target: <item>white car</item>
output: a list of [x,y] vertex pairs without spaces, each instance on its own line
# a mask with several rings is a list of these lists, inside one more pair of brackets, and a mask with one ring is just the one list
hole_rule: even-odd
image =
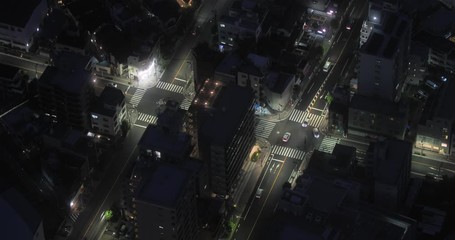
[[286,132],[283,137],[282,140],[284,142],[288,142],[290,138],[291,134],[290,132]]
[[265,189],[258,188],[256,192],[256,193],[255,197],[259,199],[260,197],[261,199],[262,194],[264,190]]
[[304,127],[304,128],[308,126],[308,120],[306,120],[302,123],[302,127]]
[[313,134],[315,138],[319,138],[320,136],[319,129],[317,128],[313,128]]

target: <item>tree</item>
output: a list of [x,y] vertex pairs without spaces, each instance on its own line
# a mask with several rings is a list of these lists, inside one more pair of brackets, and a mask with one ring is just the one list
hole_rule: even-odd
[[335,18],[331,20],[330,23],[330,27],[333,29],[337,29],[339,26],[339,19],[337,18]]

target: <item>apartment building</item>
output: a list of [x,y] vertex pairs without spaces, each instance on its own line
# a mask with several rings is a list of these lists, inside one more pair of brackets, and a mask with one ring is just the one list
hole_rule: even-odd
[[113,136],[121,136],[121,125],[124,120],[128,120],[127,117],[128,116],[125,97],[122,91],[113,86],[108,85],[104,88],[91,112],[91,125],[93,130],[97,133],[102,135]]
[[191,172],[184,168],[162,163],[145,170],[141,183],[136,191],[134,199],[137,231],[136,238],[141,240],[160,239],[193,240],[198,239],[198,226],[195,184]]
[[359,64],[358,87],[357,93],[367,96],[378,97],[390,101],[398,101],[400,97],[401,93],[407,73],[410,44],[411,24],[409,19],[403,15],[389,12],[381,12],[381,20],[377,20],[378,24],[374,26],[366,42],[359,48]]
[[232,187],[237,176],[244,161],[247,157],[255,141],[254,132],[254,112],[253,108],[254,100],[254,95],[251,89],[233,85],[223,86],[219,81],[207,80],[196,96],[189,110],[187,122],[187,131],[192,137],[196,152],[197,157],[207,163],[209,167],[210,186],[213,193],[225,196],[231,193]]
[[218,34],[220,51],[231,51],[237,47],[236,41],[239,39],[250,39],[257,41],[262,33],[263,31],[263,24],[268,12],[268,8],[262,7],[258,1],[248,0],[235,0],[229,9],[228,14],[221,16],[218,22]]
[[38,80],[39,103],[42,111],[48,116],[54,119],[55,122],[59,122],[71,127],[79,129],[90,129],[91,127],[89,115],[90,115],[90,106],[94,95],[93,82],[93,78],[92,74],[84,69],[76,68],[60,68],[53,66],[48,66]]
[[0,9],[0,43],[24,50],[28,52],[33,44],[36,34],[40,31],[39,27],[48,10],[47,0],[16,0],[14,1],[8,1],[2,2],[2,6]]

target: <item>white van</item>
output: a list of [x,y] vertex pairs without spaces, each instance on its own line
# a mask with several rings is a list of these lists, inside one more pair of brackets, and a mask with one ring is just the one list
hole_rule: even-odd
[[331,63],[329,60],[327,60],[323,67],[323,71],[326,72],[328,72],[330,69],[332,64]]
[[265,189],[258,188],[256,192],[256,198],[261,198],[262,194],[264,190]]

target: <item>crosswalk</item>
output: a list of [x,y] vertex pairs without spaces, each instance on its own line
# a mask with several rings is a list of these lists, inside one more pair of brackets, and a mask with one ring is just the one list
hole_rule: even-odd
[[304,151],[288,147],[274,145],[271,152],[274,154],[292,158],[294,159],[298,159],[303,160],[305,156],[305,152]]
[[146,89],[137,88],[135,92],[130,101],[130,102],[133,106],[137,106],[141,100],[146,91]]
[[289,118],[290,121],[294,121],[297,122],[302,123],[306,120],[308,121],[308,125],[311,126],[321,128],[326,124],[325,121],[325,117],[323,116],[314,114],[307,111],[297,110],[299,109],[294,109]]
[[149,114],[144,114],[146,113],[139,112],[137,120],[140,121],[151,124],[156,124],[157,120],[157,117]]
[[184,110],[188,110],[192,102],[192,98],[184,98],[184,99],[180,105],[180,108]]
[[332,153],[333,150],[336,144],[337,144],[340,142],[339,138],[328,137],[324,137],[324,138],[321,143],[318,149],[320,151],[326,152],[328,153]]
[[74,212],[76,213],[72,213],[68,216],[69,218],[73,223],[76,222],[77,218],[78,219],[80,212]]
[[156,84],[156,88],[158,88],[173,92],[179,93],[183,93],[183,88],[184,87],[180,86],[166,82],[159,81],[157,85]]
[[255,136],[258,137],[268,138],[274,128],[276,124],[276,123],[261,119],[260,119],[255,129]]

